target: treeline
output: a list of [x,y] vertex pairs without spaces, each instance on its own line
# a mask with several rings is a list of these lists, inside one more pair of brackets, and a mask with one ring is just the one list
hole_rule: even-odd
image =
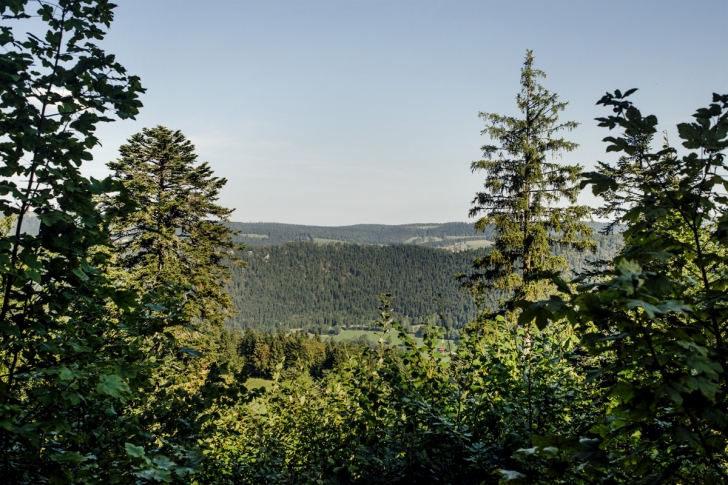
[[[482,147],[486,156],[472,166],[486,173],[484,188],[473,201],[481,226],[492,222],[498,229],[493,250],[474,260],[467,282],[475,297],[487,297],[494,289],[507,292],[502,306],[484,310],[462,331],[456,350],[441,350],[437,334],[424,338],[424,346],[409,337],[384,298],[377,323],[386,332],[395,332],[404,345],[366,348],[320,379],[301,378],[277,382],[254,406],[242,409],[231,424],[236,434],[220,443],[218,459],[202,476],[222,484],[251,483],[519,485],[722,484],[728,482],[728,348],[728,202],[724,194],[728,137],[728,95],[713,94],[712,104],[695,112],[693,121],[676,127],[687,154],[680,157],[672,146],[655,151],[650,146],[658,124],[655,115],[643,116],[628,98],[634,91],[608,93],[597,102],[611,110],[599,125],[615,130],[605,141],[621,157],[613,164],[600,163],[594,172],[582,173],[580,166],[555,164],[550,154],[573,150],[576,145],[556,136],[577,123],[559,121],[557,114],[567,106],[537,82],[546,75],[533,67],[533,54],[528,50],[521,74],[521,92],[516,99],[523,118],[481,113],[493,145]],[[569,267],[568,249],[586,251],[596,243],[583,217],[594,209],[575,204],[581,185],[587,185],[606,202],[595,213],[623,223],[623,242],[613,257],[594,266]]]
[[[462,290],[453,275],[469,272],[474,258],[487,255],[488,249],[453,252],[425,247],[408,245],[385,246],[342,244],[319,245],[314,243],[301,242],[275,246],[252,246],[239,255],[248,264],[242,268],[234,268],[231,282],[228,288],[237,312],[228,322],[229,328],[265,330],[271,332],[281,329],[298,329],[325,334],[336,333],[345,328],[371,328],[377,315],[378,294],[393,293],[396,313],[405,326],[415,323],[423,316],[443,315],[442,324],[460,329],[475,317],[475,303],[468,293]],[[564,251],[573,269],[579,272],[590,260],[611,259],[621,243],[621,235],[596,236],[597,245],[594,252]],[[484,299],[484,304],[496,308],[499,297],[495,292]]]
[[232,222],[229,227],[241,233],[236,236],[236,241],[249,245],[272,245],[298,241],[317,242],[315,240],[348,242],[358,244],[402,244],[409,243],[431,245],[441,245],[452,244],[456,239],[450,238],[469,238],[490,240],[492,236],[492,229],[476,234],[471,223],[462,222],[409,224],[400,225],[364,224],[334,227],[300,225],[276,223],[252,223]]
[[323,376],[324,371],[331,370],[356,355],[360,355],[366,344],[362,342],[337,342],[330,338],[323,338],[317,334],[311,335],[305,332],[292,332],[286,333],[280,330],[273,333],[256,331],[248,327],[244,332],[234,332],[233,335],[238,355],[253,377],[272,379],[278,372],[281,379],[292,379],[303,375],[318,378]]

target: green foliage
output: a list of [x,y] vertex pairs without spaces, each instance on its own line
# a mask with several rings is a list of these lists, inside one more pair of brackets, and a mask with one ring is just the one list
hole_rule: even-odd
[[599,119],[601,126],[623,129],[623,136],[607,136],[608,150],[626,154],[617,165],[586,175],[585,184],[591,184],[596,195],[607,194],[605,213],[615,213],[624,226],[625,247],[613,262],[612,269],[596,280],[585,282],[574,291],[561,284],[562,296],[533,306],[522,318],[565,319],[577,330],[584,349],[600,361],[591,374],[604,388],[600,401],[603,416],[583,439],[577,435],[554,437],[534,447],[533,453],[559,455],[559,460],[551,465],[550,472],[570,477],[567,483],[593,483],[597,480],[613,483],[724,483],[728,478],[728,446],[726,361],[728,262],[726,228],[727,215],[725,150],[728,145],[728,95],[714,95],[712,104],[695,112],[695,122],[678,124],[678,132],[688,153],[682,156],[665,141],[663,149],[652,153],[647,142],[656,133],[657,117],[643,115],[626,97],[634,92],[607,94],[599,102],[613,108],[614,115]]
[[[233,268],[231,284],[227,287],[237,312],[227,323],[232,328],[249,328],[268,331],[296,329],[324,334],[335,334],[348,327],[374,329],[372,322],[376,317],[377,294],[390,291],[396,297],[398,313],[397,317],[408,328],[421,316],[443,314],[445,325],[458,329],[467,325],[476,315],[476,306],[468,295],[459,290],[452,275],[468,271],[474,257],[485,257],[487,250],[453,252],[409,245],[385,246],[340,244],[322,245],[300,242],[278,246],[253,246],[238,254],[248,262],[245,268]],[[576,272],[588,266],[587,258],[612,259],[621,241],[621,235],[597,235],[598,248],[594,254],[555,248],[554,253],[564,258]],[[489,292],[481,296],[488,305],[497,306],[498,293]]]
[[[300,375],[308,375],[312,377],[321,377],[324,371],[334,369],[343,361],[348,353],[358,353],[358,344],[338,343],[329,338],[325,343],[318,334],[311,336],[303,332],[284,333],[280,330],[274,334],[259,332],[249,328],[241,335],[238,347],[239,354],[252,375],[271,379],[279,370],[289,377]],[[281,368],[277,368],[279,364],[283,364]]]
[[[138,475],[149,480],[170,481],[173,469],[179,475],[195,468],[200,459],[198,445],[203,449],[210,447],[207,437],[226,433],[216,428],[215,421],[229,406],[248,397],[242,363],[237,351],[241,337],[224,329],[223,322],[233,314],[231,299],[224,289],[230,275],[230,267],[241,265],[234,255],[233,232],[227,224],[231,211],[214,203],[227,180],[214,177],[208,163],[197,164],[193,145],[179,132],[159,126],[132,136],[127,144],[120,147],[121,158],[108,164],[125,190],[121,194],[136,203],[137,210],[117,216],[110,225],[115,251],[113,262],[117,281],[143,294],[157,294],[162,287],[171,286],[179,293],[174,296],[181,306],[179,318],[164,331],[165,345],[158,347],[147,341],[149,351],[155,355],[155,365],[151,377],[157,386],[155,394],[137,403],[137,412],[152,434],[163,440],[179,456],[174,463],[165,455],[146,457],[137,463]],[[109,208],[118,204],[118,197],[105,197],[102,206]],[[163,307],[154,313],[157,318],[165,318],[165,311]],[[177,465],[181,457],[192,464]]]
[[[543,296],[543,289],[537,280],[539,272],[565,270],[568,266],[564,257],[553,254],[554,247],[584,249],[594,246],[591,237],[592,229],[583,221],[591,214],[588,207],[574,205],[579,191],[578,182],[582,167],[562,165],[547,159],[574,150],[577,144],[555,137],[559,132],[576,128],[578,124],[572,121],[560,123],[557,116],[568,104],[558,101],[558,95],[543,88],[538,82],[546,73],[533,68],[533,52],[528,50],[521,73],[521,90],[516,99],[518,108],[523,115],[523,119],[490,113],[479,113],[486,123],[483,133],[499,144],[482,146],[485,159],[471,163],[472,171],[483,170],[486,175],[483,192],[477,193],[470,211],[470,217],[480,216],[475,225],[476,230],[484,231],[490,224],[495,227],[495,246],[487,256],[473,260],[475,273],[461,280],[477,295],[493,289],[498,290],[507,300],[513,294],[531,299]],[[565,200],[569,205],[559,206]]]
[[[85,179],[78,170],[99,141],[94,135],[96,124],[135,116],[141,104],[136,97],[143,91],[136,77],[127,75],[123,67],[93,43],[102,39],[113,17],[113,5],[103,0],[61,0],[54,5],[40,2],[36,19],[30,23],[25,1],[1,1],[0,10],[7,24],[0,28],[0,122],[2,167],[0,171],[0,209],[4,216],[0,240],[0,474],[4,483],[137,483],[179,480],[198,467],[205,444],[200,442],[220,408],[243,398],[222,366],[211,366],[198,387],[170,386],[164,372],[171,373],[179,345],[172,331],[190,320],[181,285],[161,281],[152,288],[129,284],[131,280],[115,267],[108,226],[131,216],[137,206],[124,185],[112,179]],[[100,212],[97,201],[115,193],[117,202]],[[17,34],[13,22],[22,30],[45,27],[48,31]]]
[[238,437],[228,437],[218,446],[215,465],[202,475],[206,483],[234,483],[239,480],[255,483],[433,483],[499,483],[499,471],[517,462],[510,456],[530,443],[530,435],[557,431],[582,432],[591,421],[593,390],[575,370],[569,336],[531,331],[497,320],[498,337],[471,332],[456,349],[440,350],[443,329],[429,324],[421,346],[393,318],[386,298],[378,321],[385,339],[389,332],[396,332],[404,347],[347,347],[342,350],[346,358],[332,371],[317,381],[305,376],[281,381],[282,363],[278,365],[273,388],[253,405],[242,408],[225,424],[234,428]]
[[[229,261],[236,247],[232,241],[233,232],[226,224],[232,211],[216,204],[220,191],[228,180],[214,177],[207,161],[196,166],[197,158],[192,143],[180,132],[158,126],[134,135],[120,149],[121,158],[107,164],[126,189],[124,196],[129,198],[139,207],[136,211],[123,214],[113,220],[112,235],[118,251],[117,264],[129,273],[135,287],[142,291],[152,290],[170,280],[187,288],[185,312],[190,323],[200,319],[219,325],[232,315],[232,302],[223,287],[230,275]],[[117,200],[112,198],[106,202],[105,207],[116,206]]]
[[[0,264],[2,297],[0,321],[0,474],[7,483],[95,483],[109,478],[109,471],[125,461],[118,446],[119,429],[107,434],[110,423],[123,421],[131,391],[148,385],[137,343],[142,334],[149,336],[165,326],[165,321],[149,320],[150,308],[137,304],[137,296],[118,288],[103,275],[108,256],[95,248],[108,244],[107,216],[127,208],[124,197],[116,209],[105,215],[96,210],[94,196],[119,188],[112,180],[88,180],[79,173],[80,164],[91,159],[90,150],[99,143],[94,134],[96,124],[135,116],[141,104],[136,97],[143,91],[136,77],[127,75],[124,68],[92,42],[102,39],[113,16],[111,3],[61,0],[54,6],[42,2],[36,12],[39,20],[33,27],[46,27],[47,31],[18,36],[15,23],[23,33],[29,28],[25,1],[0,2],[6,24],[0,28],[0,43],[5,49],[0,55],[0,120],[2,169],[0,183],[0,209],[6,218],[14,218],[15,227],[0,238]],[[24,233],[24,221],[32,211],[41,222],[38,234]],[[174,318],[175,308],[169,307],[168,318]],[[123,481],[125,473],[117,473],[116,481]]]
[[[96,144],[95,125],[136,115],[140,82],[95,45],[113,18],[113,5],[103,0],[61,0],[55,5],[40,3],[37,23],[49,31],[19,36],[10,24],[0,27],[0,158],[0,475],[5,483],[167,483],[466,484],[725,483],[728,478],[728,348],[728,206],[725,150],[728,146],[728,95],[713,95],[713,102],[677,128],[687,154],[681,155],[665,141],[661,151],[650,150],[658,119],[642,115],[627,98],[636,90],[606,94],[599,103],[614,109],[599,125],[624,132],[604,139],[621,157],[615,165],[602,163],[581,182],[606,200],[598,214],[615,218],[605,231],[622,230],[622,235],[598,238],[603,260],[568,283],[561,277],[571,261],[573,272],[586,265],[578,251],[594,246],[586,208],[574,205],[581,168],[548,162],[547,157],[576,147],[556,134],[577,124],[557,121],[566,104],[540,86],[530,50],[526,55],[517,103],[525,119],[483,113],[487,135],[500,144],[483,147],[487,159],[472,164],[486,173],[485,190],[477,195],[470,215],[482,215],[475,228],[495,233],[495,249],[476,258],[470,284],[478,302],[495,309],[505,297],[507,313],[483,313],[455,345],[447,338],[471,307],[442,282],[473,256],[402,245],[388,247],[298,243],[250,250],[250,273],[243,275],[236,266],[229,210],[215,204],[226,180],[214,177],[208,163],[198,164],[193,145],[180,133],[158,126],[133,136],[110,167],[116,176],[101,181],[82,177],[79,168]],[[240,321],[284,322],[285,312],[272,312],[271,301],[293,299],[310,313],[287,324],[311,322],[313,310],[327,327],[350,321],[352,312],[364,315],[373,291],[396,291],[406,310],[402,323],[394,318],[388,295],[383,297],[377,325],[383,333],[379,345],[326,342],[306,333],[226,332],[221,325],[232,318],[233,301],[224,291],[233,273],[238,299],[257,284],[269,298]],[[383,228],[367,227],[296,229],[259,225],[249,233],[271,241],[304,235],[308,240],[432,244],[469,235],[456,224]],[[26,0],[0,0],[0,12],[9,23],[27,21]],[[270,389],[247,392],[243,368],[273,380]],[[408,332],[421,313],[421,341]],[[624,246],[616,257],[609,256],[622,237]],[[440,310],[426,306],[439,294]],[[386,344],[393,333],[399,345]]]

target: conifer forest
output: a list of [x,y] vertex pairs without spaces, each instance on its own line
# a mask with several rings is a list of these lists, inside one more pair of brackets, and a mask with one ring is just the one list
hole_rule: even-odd
[[[703,101],[674,126],[679,140],[661,135],[656,114],[640,110],[640,90],[593,86],[598,146],[617,157],[586,168],[560,159],[578,146],[569,138],[577,126],[533,50],[525,51],[512,114],[479,113],[485,144],[469,169],[483,183],[476,193],[462,193],[472,222],[324,226],[238,222],[246,216],[221,205],[221,191],[242,182],[215,175],[214,161],[201,161],[193,140],[173,126],[146,126],[120,146],[103,179],[84,174],[105,126],[137,118],[147,97],[142,79],[129,72],[104,45],[118,7],[105,0],[0,0],[0,276],[0,484],[318,484],[608,485],[627,484],[719,485],[728,483],[728,93],[701,93]],[[580,203],[583,190],[596,196],[598,207]]]

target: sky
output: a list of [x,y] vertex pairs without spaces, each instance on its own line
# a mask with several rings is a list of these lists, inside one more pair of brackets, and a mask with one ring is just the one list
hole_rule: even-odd
[[[656,114],[674,145],[678,143],[674,126],[710,102],[712,92],[728,93],[728,38],[725,34],[728,1],[627,0],[455,1],[359,1],[117,0],[116,18],[100,47],[115,55],[131,74],[139,75],[147,91],[142,97],[144,107],[135,121],[119,121],[98,129],[103,146],[94,150],[94,161],[84,165],[84,174],[99,177],[106,174],[105,163],[117,157],[120,144],[143,128],[159,125],[180,130],[195,144],[200,161],[208,161],[216,175],[229,179],[218,203],[234,209],[233,221],[274,222],[333,226],[366,223],[399,224],[422,222],[467,221],[473,195],[482,187],[483,174],[470,172],[470,163],[481,156],[480,147],[487,143],[479,111],[518,116],[515,99],[519,89],[519,72],[527,49],[534,49],[535,66],[548,74],[542,84],[570,103],[561,119],[578,121],[582,126],[565,136],[581,146],[560,160],[590,168],[596,160],[609,161],[602,138],[610,134],[593,120],[609,111],[595,103],[607,90],[639,88],[633,99],[642,112]],[[586,192],[579,200],[593,205],[599,202]]]

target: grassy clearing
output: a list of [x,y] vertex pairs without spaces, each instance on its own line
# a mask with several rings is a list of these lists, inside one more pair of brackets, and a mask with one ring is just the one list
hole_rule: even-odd
[[404,241],[405,244],[420,243],[437,242],[441,242],[443,239],[439,237],[435,236],[426,236],[422,237],[416,236],[408,239]]
[[346,340],[357,340],[363,337],[370,341],[377,342],[381,337],[381,333],[373,331],[357,330],[345,330],[334,336],[334,340],[338,342]]
[[469,239],[483,239],[483,236],[476,235],[466,236],[453,236],[448,235],[444,236],[446,240],[450,240]]
[[464,242],[466,243],[468,249],[477,249],[489,247],[495,244],[491,241],[487,240],[469,240]]
[[318,244],[327,244],[342,243],[346,244],[348,242],[341,240],[332,239],[318,238],[313,238],[315,243]]
[[[363,337],[372,342],[378,342],[382,337],[381,332],[360,330],[346,330],[333,337],[336,342],[351,340],[358,340]],[[385,342],[394,345],[400,345],[402,342],[395,332],[390,332],[387,336]],[[423,339],[418,337],[413,337],[419,346],[422,344]],[[439,345],[445,348],[447,347],[447,340],[442,340]]]
[[266,239],[270,236],[266,235],[260,234],[240,234],[241,237],[245,237],[255,239]]

